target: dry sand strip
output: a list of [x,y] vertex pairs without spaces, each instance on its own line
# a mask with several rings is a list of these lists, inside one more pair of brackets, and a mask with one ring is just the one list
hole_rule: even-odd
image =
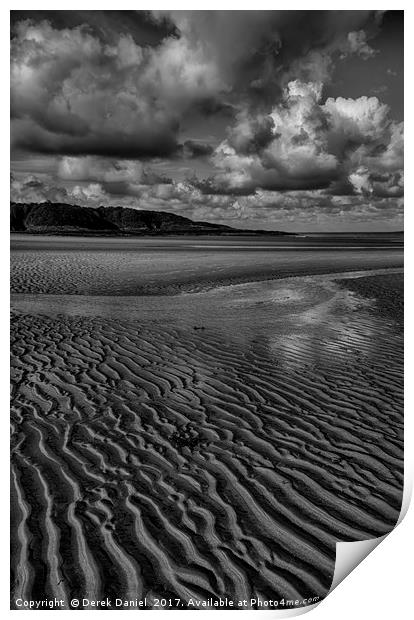
[[[73,597],[147,598],[150,607],[154,597],[207,600],[228,597],[235,600],[323,597],[329,589],[334,569],[336,540],[361,540],[390,532],[398,517],[403,485],[402,366],[402,333],[391,330],[379,331],[382,345],[368,355],[354,328],[351,340],[343,340],[330,364],[315,365],[311,349],[290,347],[291,367],[281,364],[260,337],[245,348],[225,341],[214,332],[142,327],[136,322],[104,320],[100,318],[14,314],[12,324],[12,605],[16,598]],[[359,319],[361,334],[372,328],[373,317]]]

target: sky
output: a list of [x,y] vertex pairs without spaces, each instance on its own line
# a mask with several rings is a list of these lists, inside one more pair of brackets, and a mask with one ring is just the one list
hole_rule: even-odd
[[240,228],[299,231],[359,231],[402,230],[403,222],[403,11],[11,11],[11,200],[18,202],[59,202],[88,206],[119,206],[172,212],[197,220],[221,223]]

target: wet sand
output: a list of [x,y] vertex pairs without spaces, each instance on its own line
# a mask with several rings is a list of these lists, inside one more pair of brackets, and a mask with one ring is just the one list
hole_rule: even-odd
[[399,327],[403,329],[404,319],[404,281],[403,274],[394,275],[396,274],[385,273],[380,275],[374,275],[341,281],[337,281],[347,288],[364,297],[375,301],[373,312],[378,313],[385,317],[391,317]]
[[402,243],[397,239],[340,239],[274,238],[254,240],[213,238],[201,239],[91,239],[21,235],[13,235],[11,259],[11,293],[87,295],[139,296],[146,295],[175,295],[182,292],[198,292],[221,286],[304,275],[332,273],[365,269],[397,268],[402,266]]
[[[393,254],[378,257],[372,249],[358,272],[333,275],[303,275],[270,281],[246,283],[173,296],[134,297],[114,295],[112,274],[99,295],[75,295],[65,284],[58,295],[39,294],[39,286],[48,292],[50,279],[48,262],[42,268],[40,256],[30,279],[16,257],[15,288],[27,291],[12,296],[12,603],[17,598],[146,598],[151,608],[155,598],[181,599],[180,608],[186,608],[189,599],[301,599],[327,594],[334,571],[336,541],[368,539],[390,531],[398,518],[403,486],[402,334],[393,317],[380,311],[373,295],[360,294],[359,286],[387,287],[388,277],[399,281],[401,270]],[[357,260],[347,256],[347,266],[357,267]]]

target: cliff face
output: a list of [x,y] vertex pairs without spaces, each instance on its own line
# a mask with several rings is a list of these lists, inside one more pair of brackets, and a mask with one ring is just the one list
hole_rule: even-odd
[[11,203],[10,216],[10,231],[15,232],[77,235],[78,234],[134,235],[203,234],[250,234],[254,233],[283,234],[266,231],[256,231],[238,230],[228,226],[202,222],[195,222],[187,218],[167,212],[139,210],[120,207],[101,207],[97,208],[83,207],[60,203]]

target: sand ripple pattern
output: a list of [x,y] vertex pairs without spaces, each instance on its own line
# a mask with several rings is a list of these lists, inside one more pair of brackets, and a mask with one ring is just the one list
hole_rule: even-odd
[[336,350],[328,367],[304,366],[306,351],[300,349],[301,367],[295,368],[296,349],[292,342],[290,367],[279,363],[260,339],[247,349],[228,344],[212,332],[197,330],[152,330],[137,324],[82,317],[47,317],[15,314],[12,321],[12,598],[98,597],[207,599],[227,596],[236,600],[254,597],[265,599],[323,597],[329,589],[334,569],[336,542],[377,537],[391,530],[398,517],[403,487],[401,334],[386,335],[379,354],[367,363],[357,338],[346,345],[357,351],[359,361]]
[[132,296],[141,295],[172,295],[182,292],[195,292],[210,289],[216,286],[272,279],[298,275],[321,274],[366,269],[377,269],[403,266],[402,249],[394,248],[387,251],[365,250],[343,251],[315,250],[296,252],[282,251],[256,251],[247,255],[245,250],[222,252],[215,251],[173,252],[165,250],[157,252],[133,251],[25,251],[13,251],[11,255],[11,292],[13,293]]

